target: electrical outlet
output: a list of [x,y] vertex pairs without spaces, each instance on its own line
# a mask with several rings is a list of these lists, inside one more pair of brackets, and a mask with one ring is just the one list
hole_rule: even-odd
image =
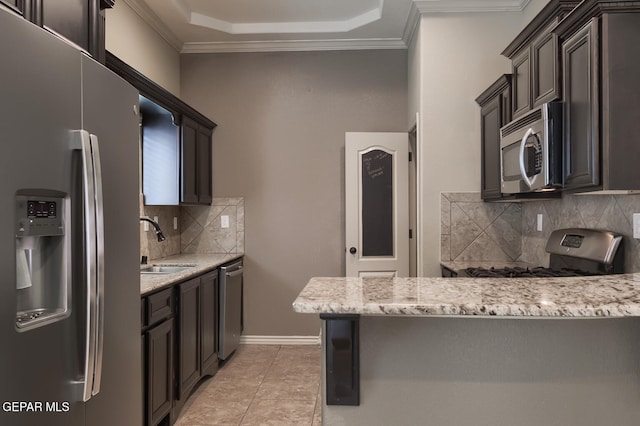
[[221,228],[229,228],[229,216],[227,215],[222,215],[221,218]]
[[158,216],[154,216],[153,219],[156,223],[159,223],[159,219]]
[[541,232],[543,229],[543,214],[539,214],[541,213],[537,214],[537,221],[536,228],[538,232]]
[[634,213],[633,216],[633,237],[636,239],[640,239],[640,213]]

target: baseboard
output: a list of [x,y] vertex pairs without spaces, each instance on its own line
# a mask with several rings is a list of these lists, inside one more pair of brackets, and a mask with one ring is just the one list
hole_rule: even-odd
[[269,336],[247,335],[242,335],[240,338],[240,344],[267,345],[320,345],[320,336]]

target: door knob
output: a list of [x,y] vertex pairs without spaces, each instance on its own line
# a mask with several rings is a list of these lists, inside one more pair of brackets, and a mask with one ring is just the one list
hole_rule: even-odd
[[355,247],[351,247],[349,250],[350,253],[352,254],[356,254],[357,250]]

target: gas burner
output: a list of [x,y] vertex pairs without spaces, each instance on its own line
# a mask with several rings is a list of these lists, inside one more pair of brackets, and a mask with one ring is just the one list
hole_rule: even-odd
[[549,255],[549,267],[507,267],[501,268],[469,267],[465,269],[450,269],[442,264],[442,272],[444,277],[491,277],[495,278],[528,277],[570,277],[624,273],[624,263],[623,236],[617,233],[603,230],[576,228],[554,230],[548,238],[545,250]]
[[527,268],[519,267],[493,268],[471,267],[464,270],[464,275],[471,277],[484,277],[507,278],[540,277],[569,277],[595,275],[594,273],[573,269],[566,268],[560,269],[554,269],[542,267]]

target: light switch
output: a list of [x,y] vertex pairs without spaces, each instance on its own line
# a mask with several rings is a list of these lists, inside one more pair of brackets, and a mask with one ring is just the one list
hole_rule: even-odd
[[175,217],[173,219],[173,229],[176,230],[178,229],[178,219],[179,218]]
[[638,239],[640,239],[640,213],[634,213],[633,216],[633,238]]
[[543,214],[539,214],[541,213],[537,214],[537,222],[536,227],[537,231],[541,232],[543,229],[542,222],[543,224]]
[[227,215],[222,215],[221,218],[221,228],[229,228],[229,216]]

